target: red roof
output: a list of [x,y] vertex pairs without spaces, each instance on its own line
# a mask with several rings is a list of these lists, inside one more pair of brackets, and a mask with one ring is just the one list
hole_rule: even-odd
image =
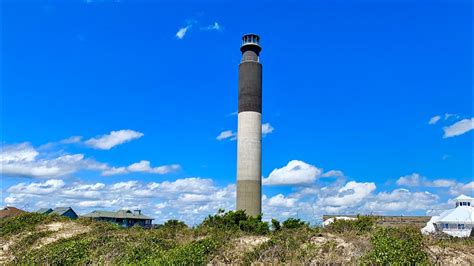
[[2,218],[13,217],[18,216],[26,212],[17,208],[13,207],[5,207],[5,208],[0,210],[0,218]]

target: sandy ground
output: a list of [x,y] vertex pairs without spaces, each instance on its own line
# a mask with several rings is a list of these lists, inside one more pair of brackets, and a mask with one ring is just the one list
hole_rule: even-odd
[[428,246],[428,252],[433,259],[439,264],[444,265],[474,265],[474,248],[466,250],[462,250],[456,249],[452,247],[445,247],[445,248],[437,246]]
[[70,238],[77,235],[87,232],[91,229],[89,228],[73,222],[56,222],[38,227],[39,230],[44,231],[48,231],[55,232],[51,236],[47,237],[41,239],[38,244],[34,245],[33,249],[38,249],[45,245],[52,243],[61,239]]
[[[50,236],[39,239],[37,243],[33,245],[32,249],[38,249],[45,245],[52,243],[61,239],[70,238],[83,233],[87,232],[91,229],[89,228],[73,222],[56,222],[45,225],[37,226],[36,230],[42,232],[53,232]],[[0,239],[0,265],[7,263],[14,258],[10,251],[11,247],[20,241],[25,237],[31,234],[31,232],[13,236],[8,239]]]

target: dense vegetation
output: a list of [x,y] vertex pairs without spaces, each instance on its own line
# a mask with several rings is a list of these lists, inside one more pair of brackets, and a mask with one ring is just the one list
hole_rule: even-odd
[[[339,220],[324,228],[311,226],[298,219],[291,218],[281,222],[274,219],[270,223],[263,221],[261,216],[253,217],[247,215],[242,211],[233,211],[225,212],[221,209],[217,214],[206,218],[202,223],[193,228],[178,220],[171,220],[152,229],[136,227],[125,229],[109,223],[97,222],[83,218],[73,221],[61,217],[35,214],[26,214],[19,217],[0,220],[0,238],[3,242],[15,240],[10,249],[14,254],[11,264],[126,264],[177,264],[181,265],[215,263],[228,263],[249,264],[253,262],[301,264],[302,263],[351,263],[362,262],[368,264],[425,264],[435,261],[428,253],[424,244],[427,240],[414,228],[381,228],[377,226],[375,218],[362,216],[353,221]],[[47,242],[43,240],[58,233],[46,230],[38,230],[39,226],[55,222],[66,222],[84,230],[77,234]],[[447,245],[455,245],[472,249],[473,240],[446,240]]]

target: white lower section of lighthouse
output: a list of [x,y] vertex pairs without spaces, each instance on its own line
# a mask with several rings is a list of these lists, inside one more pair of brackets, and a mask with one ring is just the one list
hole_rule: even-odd
[[238,151],[237,166],[237,179],[238,193],[240,193],[237,198],[237,209],[243,209],[250,215],[257,215],[261,213],[261,140],[262,136],[261,119],[261,115],[259,112],[249,111],[245,111],[238,114],[238,130],[237,147]]

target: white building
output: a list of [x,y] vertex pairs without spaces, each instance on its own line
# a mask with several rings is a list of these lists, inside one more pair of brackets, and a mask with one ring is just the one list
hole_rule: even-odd
[[471,235],[471,232],[474,226],[474,198],[462,195],[454,199],[456,207],[452,209],[447,210],[443,212],[438,216],[433,216],[426,226],[422,229],[422,233],[427,234],[437,232],[443,232],[448,234],[452,236],[461,237],[467,237]]

